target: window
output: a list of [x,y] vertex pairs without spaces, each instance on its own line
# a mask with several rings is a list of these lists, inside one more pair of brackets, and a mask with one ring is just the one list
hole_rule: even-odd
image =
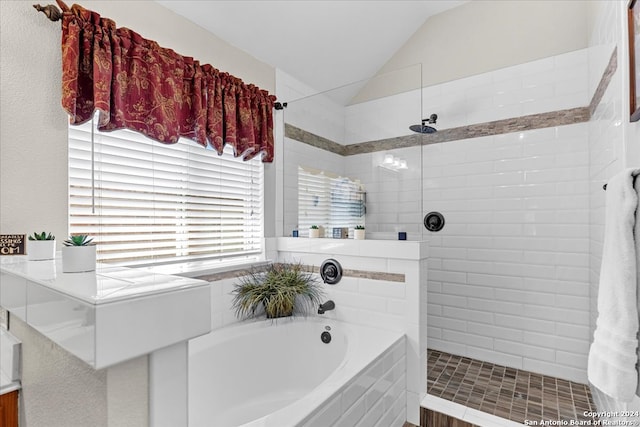
[[255,259],[262,250],[262,186],[263,166],[258,157],[246,162],[233,158],[231,146],[226,147],[223,157],[190,141],[181,141],[172,145],[164,145],[131,131],[99,132],[94,128],[94,165],[92,169],[92,121],[82,126],[69,126],[69,203],[70,233],[75,234],[88,234],[96,238],[99,261],[133,266],[187,261],[244,259]]
[[298,227],[302,230],[308,230],[311,225],[317,225],[325,228],[325,234],[333,228],[340,228],[344,227],[352,229],[357,225],[365,225],[365,194],[363,185],[357,180],[353,180],[347,177],[338,176],[324,171],[316,170],[312,168],[299,166],[298,171]]

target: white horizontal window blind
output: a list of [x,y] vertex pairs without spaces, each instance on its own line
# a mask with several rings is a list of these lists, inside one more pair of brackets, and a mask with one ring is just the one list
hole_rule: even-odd
[[357,180],[331,174],[325,171],[318,170],[308,167],[298,166],[298,218],[300,230],[308,230],[311,225],[316,225],[324,227],[326,236],[330,236],[332,228],[341,228],[346,227],[352,229],[356,226],[365,224],[365,193],[363,185]]
[[172,145],[165,145],[130,131],[99,132],[94,128],[93,156],[95,160],[92,170],[92,122],[82,125],[69,127],[69,209],[70,233],[75,234],[88,234],[96,238],[99,261],[127,265],[140,265],[211,259],[254,258],[262,251],[262,186],[263,166],[258,158],[246,162],[233,157],[231,148],[227,147],[223,156],[189,141],[181,141]]

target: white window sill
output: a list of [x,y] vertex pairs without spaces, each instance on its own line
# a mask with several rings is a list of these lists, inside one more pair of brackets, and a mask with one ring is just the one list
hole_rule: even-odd
[[212,260],[192,261],[180,263],[160,264],[152,266],[139,267],[153,273],[175,275],[192,278],[226,272],[238,270],[250,269],[255,266],[263,265],[270,262],[270,261],[258,256],[236,260]]

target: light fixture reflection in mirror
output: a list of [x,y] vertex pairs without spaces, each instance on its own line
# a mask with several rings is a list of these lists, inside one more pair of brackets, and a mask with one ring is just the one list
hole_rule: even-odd
[[407,160],[396,157],[391,154],[387,153],[384,157],[382,162],[379,166],[383,168],[388,169],[393,171],[404,170],[408,169]]

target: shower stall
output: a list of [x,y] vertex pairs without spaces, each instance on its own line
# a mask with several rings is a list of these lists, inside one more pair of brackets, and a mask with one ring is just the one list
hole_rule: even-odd
[[[373,248],[378,242],[402,239],[428,243],[427,279],[419,285],[427,297],[419,317],[429,349],[440,354],[459,356],[505,368],[538,374],[581,386],[587,385],[586,366],[589,343],[589,210],[588,87],[583,71],[587,66],[587,51],[580,50],[457,80],[422,87],[422,66],[418,65],[317,94],[282,73],[278,83],[278,98],[288,103],[283,115],[281,142],[283,173],[280,236],[305,235],[305,217],[323,197],[330,202],[322,208],[331,211],[338,189],[328,184],[321,188],[301,185],[300,169],[358,184],[360,217],[348,226],[363,225]],[[336,222],[325,221],[325,237],[332,237]],[[301,203],[305,192],[315,192],[306,203]],[[534,401],[531,414],[538,408]]]

